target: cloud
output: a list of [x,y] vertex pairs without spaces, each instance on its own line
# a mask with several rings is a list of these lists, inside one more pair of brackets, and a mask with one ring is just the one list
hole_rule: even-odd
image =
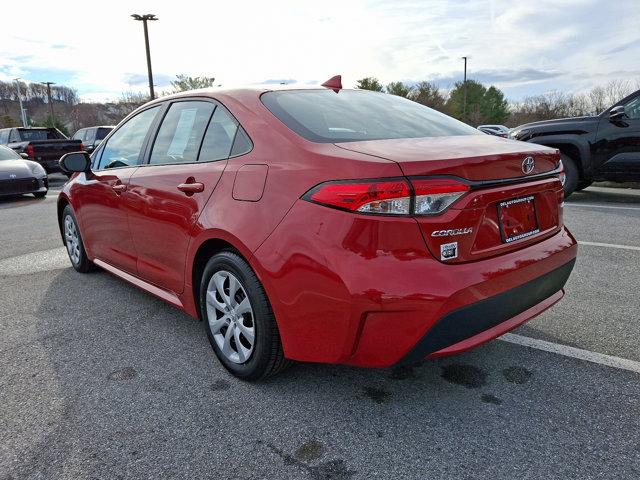
[[297,80],[293,79],[268,79],[258,83],[267,85],[272,84],[293,84],[297,83]]
[[[640,57],[637,1],[610,2],[602,9],[602,0],[539,0],[535,2],[514,2],[510,0],[468,0],[463,3],[428,0],[324,0],[322,9],[296,0],[251,1],[247,0],[203,4],[194,0],[184,0],[178,5],[168,0],[138,0],[136,10],[156,13],[160,21],[148,24],[155,84],[165,86],[177,74],[214,77],[222,85],[245,84],[261,79],[274,83],[323,79],[342,73],[344,86],[353,86],[360,77],[377,76],[384,84],[401,79],[435,80],[446,86],[462,78],[462,56],[469,56],[469,77],[497,85],[516,95],[535,94],[554,85],[575,91],[616,78],[614,71],[632,70],[629,59]],[[45,0],[31,0],[28,36],[19,22],[5,22],[0,47],[0,78],[19,76],[32,81],[52,80],[76,88],[81,96],[110,95],[115,98],[128,89],[146,90],[146,62],[141,23],[131,20],[131,2],[113,2],[108,9],[78,0],[67,0],[64,9],[51,9]],[[85,21],[99,15],[100,23]]]

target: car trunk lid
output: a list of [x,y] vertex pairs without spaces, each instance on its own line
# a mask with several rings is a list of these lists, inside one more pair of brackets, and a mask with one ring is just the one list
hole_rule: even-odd
[[562,187],[557,172],[560,157],[556,150],[541,146],[483,135],[385,140],[336,144],[342,148],[396,161],[408,178],[457,178],[470,186],[470,190],[440,215],[415,216],[423,234],[427,247],[436,258],[446,263],[462,263],[500,255],[535,243],[556,233],[562,227]]

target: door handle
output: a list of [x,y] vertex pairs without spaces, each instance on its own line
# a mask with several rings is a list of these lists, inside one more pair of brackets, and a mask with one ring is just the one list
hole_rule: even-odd
[[123,184],[119,183],[119,184],[112,185],[112,189],[116,192],[115,193],[119,195],[126,191],[127,187],[125,184]]
[[194,182],[190,183],[183,183],[178,185],[177,188],[181,191],[188,195],[192,195],[194,193],[199,193],[204,191],[204,184],[199,182]]

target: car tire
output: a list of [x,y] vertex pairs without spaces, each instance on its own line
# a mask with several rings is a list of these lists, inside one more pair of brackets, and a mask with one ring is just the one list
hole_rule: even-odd
[[242,380],[255,381],[274,375],[284,369],[290,363],[285,359],[276,321],[264,288],[247,262],[237,254],[231,251],[223,251],[210,258],[205,267],[200,284],[200,307],[204,326],[211,345],[220,362],[231,373]]
[[36,192],[32,194],[35,196],[33,197],[40,199],[45,197],[47,193],[48,192]]
[[564,168],[566,178],[564,186],[564,197],[567,198],[577,189],[579,181],[579,172],[575,162],[572,158],[562,153],[561,154],[561,158]]
[[77,221],[71,206],[67,205],[63,210],[62,221],[63,241],[73,267],[77,272],[86,273],[96,270],[97,267],[88,258],[85,250]]
[[580,181],[579,181],[575,191],[581,191],[589,187],[594,182],[591,180],[582,180]]

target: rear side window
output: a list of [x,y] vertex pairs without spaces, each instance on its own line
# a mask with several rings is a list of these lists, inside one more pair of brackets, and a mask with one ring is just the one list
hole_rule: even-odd
[[84,141],[84,137],[86,130],[82,129],[80,130],[79,130],[73,135],[72,139]]
[[197,161],[200,147],[208,125],[215,108],[215,104],[203,101],[186,101],[172,104],[167,112],[156,137],[150,159],[150,164],[161,164],[192,163]]
[[9,140],[9,134],[10,130],[6,129],[8,130],[0,130],[0,144],[7,144]]
[[325,143],[391,139],[470,135],[484,135],[480,131],[448,116],[415,102],[398,96],[365,90],[341,90],[336,93],[328,88],[321,90],[299,90],[267,92],[261,96],[262,103],[280,120],[289,128],[306,139],[314,142]]
[[97,129],[96,140],[96,141],[101,140],[102,140],[109,134],[112,129],[113,128],[106,128],[102,127]]
[[138,161],[143,144],[150,127],[154,120],[159,110],[159,106],[155,106],[137,114],[125,123],[110,137],[102,151],[98,166],[98,170],[136,165]]
[[231,154],[231,150],[238,127],[238,123],[225,108],[218,106],[215,111],[207,130],[203,141],[199,159],[201,161],[214,161],[228,158]]

